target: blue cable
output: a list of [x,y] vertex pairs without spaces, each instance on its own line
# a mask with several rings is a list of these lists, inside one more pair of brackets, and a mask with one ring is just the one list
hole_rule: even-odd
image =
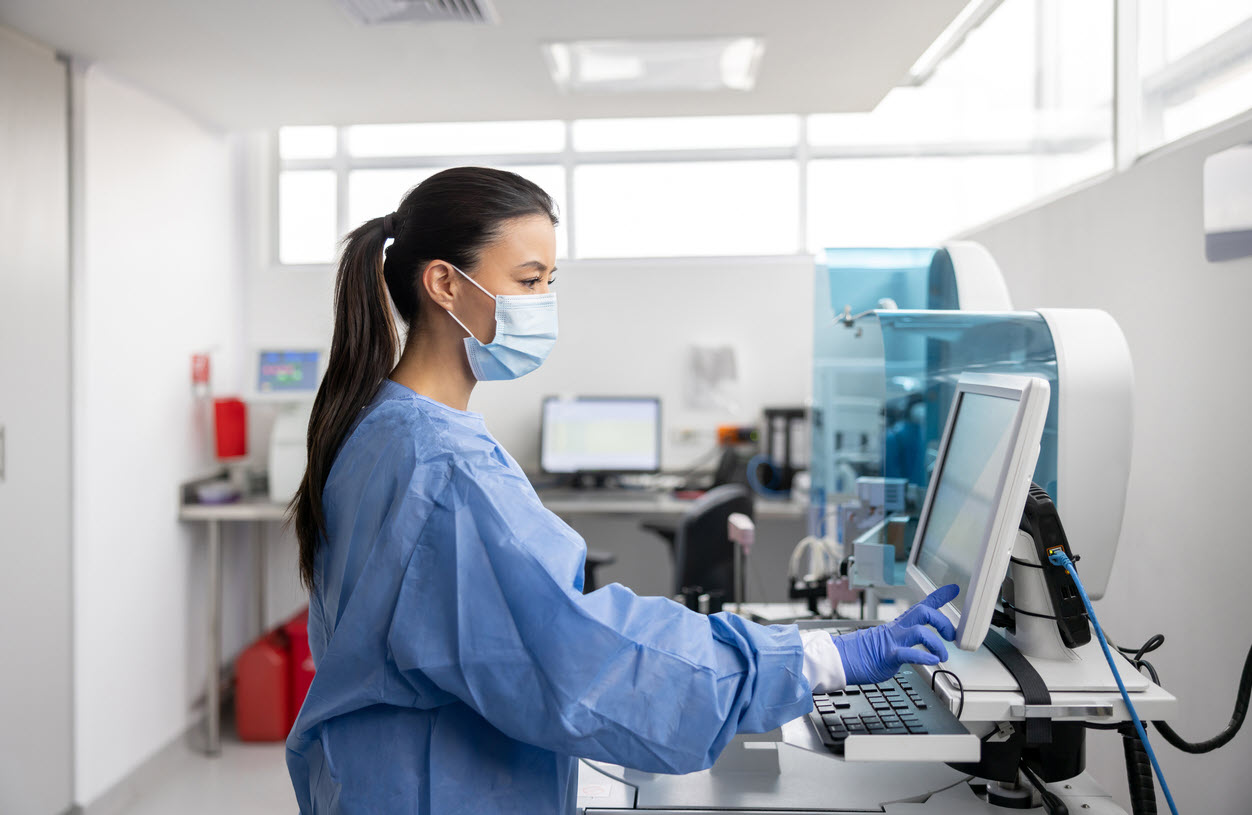
[[1090,600],[1071,560],[1064,551],[1058,548],[1049,552],[1050,563],[1064,567],[1073,579],[1098,637],[1099,641],[1138,734],[1147,752],[1156,776],[1160,783],[1172,815],[1178,814],[1172,795],[1140,719],[1130,699],[1112,656],[1101,628],[1097,620]]

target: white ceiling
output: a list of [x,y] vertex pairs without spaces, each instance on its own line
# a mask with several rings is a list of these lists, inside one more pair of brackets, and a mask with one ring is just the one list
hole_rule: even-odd
[[[450,23],[369,28],[356,24],[330,0],[1,0],[0,22],[57,50],[99,66],[220,128],[241,129],[289,124],[530,119],[629,116],[860,111],[872,109],[965,4],[966,0],[493,0],[501,22],[492,27]],[[688,38],[717,35],[762,35],[766,49],[754,91],[698,94],[561,95],[549,78],[539,45],[545,41],[599,38]]]

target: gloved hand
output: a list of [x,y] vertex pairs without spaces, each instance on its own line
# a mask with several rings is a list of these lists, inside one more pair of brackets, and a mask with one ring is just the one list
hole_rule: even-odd
[[842,657],[847,684],[852,685],[882,682],[890,678],[906,663],[933,665],[948,659],[948,653],[939,635],[949,641],[954,640],[956,631],[952,623],[937,609],[956,597],[959,592],[959,586],[951,584],[938,589],[890,623],[832,637]]

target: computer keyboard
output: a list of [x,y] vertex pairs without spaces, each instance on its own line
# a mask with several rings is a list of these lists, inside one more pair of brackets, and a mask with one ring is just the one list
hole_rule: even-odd
[[980,741],[963,726],[913,666],[906,666],[892,678],[882,683],[850,686],[841,691],[813,694],[815,708],[809,717],[826,748],[850,760],[867,761],[923,761],[974,762],[980,759]]

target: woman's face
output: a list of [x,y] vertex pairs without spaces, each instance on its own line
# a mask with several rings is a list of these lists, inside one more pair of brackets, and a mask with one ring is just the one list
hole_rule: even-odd
[[[546,216],[536,215],[513,219],[505,222],[500,236],[482,251],[472,279],[492,295],[516,295],[547,294],[554,278],[556,243],[554,226]],[[466,279],[453,273],[457,315],[482,343],[491,343],[495,333],[495,302]]]

